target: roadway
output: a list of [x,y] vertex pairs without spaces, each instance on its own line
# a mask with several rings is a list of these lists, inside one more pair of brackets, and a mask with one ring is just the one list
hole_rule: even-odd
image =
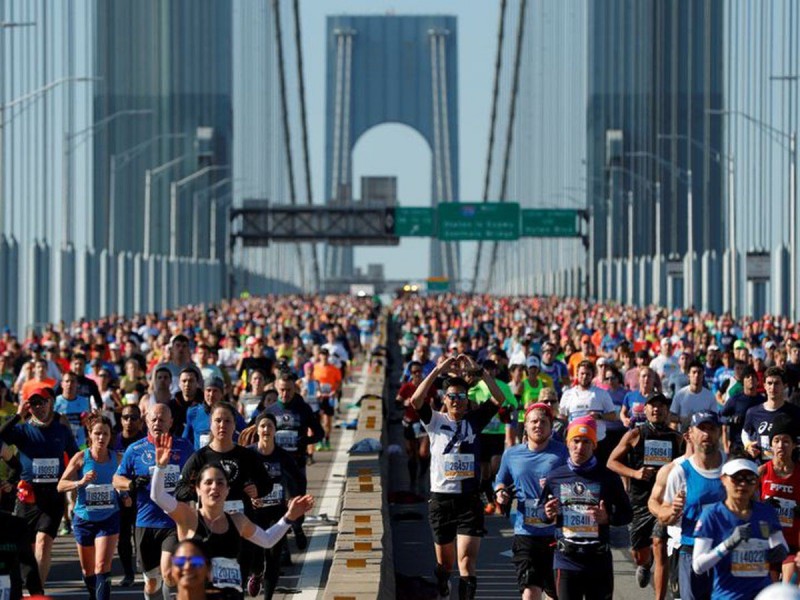
[[[307,517],[305,528],[309,541],[308,549],[304,552],[298,550],[290,533],[289,545],[292,555],[292,566],[283,569],[275,600],[310,600],[321,598],[330,565],[335,538],[337,518],[344,485],[344,472],[353,431],[338,428],[333,431],[331,438],[332,451],[315,453],[315,463],[308,467],[308,491],[316,497],[316,506],[311,517]],[[82,579],[73,535],[58,537],[55,544],[51,573],[46,588],[46,593],[53,598],[86,598],[86,591]],[[117,587],[117,583],[122,579],[122,570],[117,557],[112,564],[112,597],[121,600],[142,600],[143,579],[138,573],[134,585],[128,588]],[[362,377],[361,373],[355,373],[352,384],[345,386],[344,398],[358,398]],[[354,415],[348,414],[346,420]]]

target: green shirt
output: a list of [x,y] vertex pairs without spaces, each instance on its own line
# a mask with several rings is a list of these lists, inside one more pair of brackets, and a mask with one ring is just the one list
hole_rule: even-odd
[[[485,381],[481,381],[469,390],[468,395],[470,400],[480,404],[490,400],[491,394]],[[516,399],[509,386],[505,382],[496,379],[495,381],[506,399],[502,405],[511,409],[516,408]],[[488,434],[505,434],[505,425],[496,414],[482,432]]]

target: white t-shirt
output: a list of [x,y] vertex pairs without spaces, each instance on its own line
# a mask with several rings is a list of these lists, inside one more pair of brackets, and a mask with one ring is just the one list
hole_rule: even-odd
[[675,372],[679,370],[679,365],[676,359],[672,356],[666,357],[660,354],[651,361],[649,366],[657,373],[663,382],[666,382]]
[[719,408],[714,395],[711,391],[706,388],[702,388],[698,393],[693,393],[688,385],[676,392],[670,407],[670,413],[677,415],[683,424],[687,423],[693,414],[702,411],[718,412]]
[[[616,408],[610,396],[606,391],[594,386],[584,389],[578,386],[574,386],[564,391],[559,408],[559,414],[566,417],[570,422],[576,418],[595,412],[604,413],[615,412]],[[599,441],[605,438],[606,430],[605,420],[597,419],[597,437]]]

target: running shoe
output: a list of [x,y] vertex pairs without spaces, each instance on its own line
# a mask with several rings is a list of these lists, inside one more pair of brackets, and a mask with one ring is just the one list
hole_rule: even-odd
[[636,571],[636,580],[640,588],[644,588],[648,586],[651,576],[651,572],[649,567],[641,566],[637,566]]
[[66,520],[62,520],[60,528],[58,534],[62,536],[66,536],[72,533],[72,528],[70,522]]
[[253,574],[249,576],[247,584],[247,591],[248,595],[254,597],[258,596],[261,590],[263,579],[263,572],[258,574]]

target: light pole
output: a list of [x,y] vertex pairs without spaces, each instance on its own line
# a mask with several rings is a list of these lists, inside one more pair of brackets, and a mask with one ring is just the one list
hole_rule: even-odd
[[0,233],[5,233],[5,225],[4,162],[3,150],[4,148],[4,133],[6,124],[10,122],[14,117],[6,120],[5,115],[6,111],[35,98],[65,83],[76,83],[83,82],[96,81],[100,78],[90,77],[67,77],[58,79],[22,96],[3,104],[0,104]]
[[210,221],[209,225],[210,235],[209,245],[213,247],[211,240],[213,235],[213,242],[216,242],[214,227],[216,226],[216,216],[213,214],[215,209],[215,196],[214,191],[218,188],[232,182],[232,177],[227,177],[209,186],[204,190],[199,190],[193,194],[195,208],[193,212],[192,239],[192,256],[196,261],[199,257],[199,215],[200,211],[196,208],[198,198],[200,194],[211,194],[210,209]]
[[[163,139],[172,139],[185,138],[187,134],[165,134],[156,136],[122,152],[111,156],[110,161],[110,167],[109,180],[110,192],[108,218],[107,231],[108,229],[108,249],[110,254],[114,253],[116,249],[115,236],[116,188],[116,178],[118,171],[126,166],[153,143]],[[145,219],[144,225],[146,228],[148,224]]]
[[[0,75],[0,235],[5,234],[5,218],[4,189],[4,139],[3,135],[4,117],[5,77]],[[36,22],[18,22],[0,21],[0,34],[4,34],[6,29],[11,29],[35,26]],[[5,69],[5,52],[4,54],[5,42],[4,35],[0,35],[0,68]]]
[[133,109],[131,110],[121,110],[77,132],[72,133],[68,132],[64,133],[62,149],[63,156],[62,163],[62,200],[63,222],[63,243],[65,247],[71,242],[72,222],[71,193],[71,163],[70,159],[71,151],[70,144],[81,135],[94,133],[98,130],[106,126],[116,119],[123,116],[150,116],[154,112],[149,109]]
[[[788,194],[789,214],[789,219],[790,273],[789,277],[790,283],[790,307],[789,311],[794,321],[797,317],[797,249],[796,170],[797,154],[796,133],[794,129],[788,133],[772,126],[742,111],[736,110],[706,110],[707,113],[717,115],[731,115],[738,116],[770,133],[778,145],[788,150],[789,170],[789,190]],[[787,140],[788,144],[780,143],[779,139]]]
[[[717,163],[721,164],[722,160],[726,160],[728,180],[728,241],[729,263],[728,267],[730,279],[729,284],[729,309],[732,316],[736,317],[737,307],[737,281],[735,220],[734,163],[733,155],[727,155],[687,135],[681,134],[657,134],[657,140],[682,140],[686,141],[712,156]],[[707,112],[714,114],[712,110]]]
[[210,172],[221,170],[228,170],[230,166],[224,165],[210,165],[202,168],[187,176],[180,180],[171,182],[170,187],[170,258],[174,260],[177,256],[177,229],[178,207],[178,190],[184,185]]
[[[685,277],[686,285],[685,284],[686,291],[685,298],[690,306],[694,304],[694,291],[693,287],[694,267],[694,259],[693,255],[694,249],[692,174],[691,169],[684,170],[676,166],[658,155],[645,151],[638,151],[634,152],[626,152],[624,156],[649,158],[654,160],[660,165],[669,169],[673,175],[682,180],[687,186],[687,253],[689,257],[687,273]],[[661,204],[661,191],[659,182],[657,190],[657,204]],[[660,206],[656,212],[659,219],[657,232],[660,230]],[[660,233],[657,241],[657,245],[661,246]]]
[[144,236],[144,246],[143,253],[145,257],[149,257],[151,253],[151,231],[149,227],[152,209],[152,184],[153,178],[184,161],[190,155],[187,153],[160,165],[154,168],[145,170],[145,188],[144,211],[144,224],[147,229]]

